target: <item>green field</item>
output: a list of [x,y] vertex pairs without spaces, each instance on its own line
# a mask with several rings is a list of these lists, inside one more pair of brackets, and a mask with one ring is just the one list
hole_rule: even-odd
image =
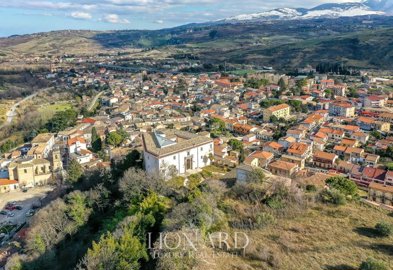
[[44,105],[39,108],[38,111],[41,114],[46,118],[50,118],[51,117],[57,112],[65,111],[73,108],[72,104],[68,103],[55,103],[57,104]]

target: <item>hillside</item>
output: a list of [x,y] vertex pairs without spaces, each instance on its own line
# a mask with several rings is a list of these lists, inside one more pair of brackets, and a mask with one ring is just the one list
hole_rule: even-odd
[[0,54],[6,58],[22,54],[29,55],[89,54],[94,55],[100,52],[109,51],[125,51],[137,48],[148,49],[152,48],[164,54],[171,54],[175,58],[179,55],[188,54],[198,58],[203,62],[227,62],[240,64],[271,65],[278,69],[286,69],[309,63],[316,64],[326,61],[331,62],[341,62],[351,66],[390,69],[393,62],[393,46],[392,41],[393,17],[381,16],[359,17],[328,19],[321,19],[290,21],[253,22],[214,24],[209,23],[201,24],[192,24],[169,29],[150,31],[141,31],[133,30],[98,32],[92,31],[60,31],[0,39]]

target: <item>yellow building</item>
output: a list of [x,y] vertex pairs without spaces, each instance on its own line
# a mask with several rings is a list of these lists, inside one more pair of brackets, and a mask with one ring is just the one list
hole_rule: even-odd
[[265,122],[269,122],[272,116],[274,116],[278,118],[278,119],[283,118],[288,118],[290,115],[290,106],[286,104],[282,104],[274,106],[273,106],[266,109],[263,114],[263,118]]
[[14,180],[18,181],[20,187],[31,187],[45,185],[49,182],[54,179],[55,173],[59,173],[63,169],[60,152],[57,148],[52,153],[51,161],[44,159],[36,159],[31,157],[18,159],[10,164],[8,168],[9,180]]
[[19,186],[19,184],[18,182],[14,180],[4,179],[0,179],[0,194],[2,193],[6,193],[18,190]]
[[375,124],[375,128],[380,131],[385,132],[389,132],[391,127],[390,123],[386,122],[376,121]]

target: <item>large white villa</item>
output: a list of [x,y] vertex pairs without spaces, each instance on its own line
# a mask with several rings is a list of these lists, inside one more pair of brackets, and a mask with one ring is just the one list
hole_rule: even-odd
[[159,174],[167,178],[179,174],[184,174],[190,171],[200,169],[211,164],[211,158],[214,153],[214,147],[213,140],[209,137],[182,131],[174,130],[161,130],[143,134],[144,158],[145,170],[150,174]]

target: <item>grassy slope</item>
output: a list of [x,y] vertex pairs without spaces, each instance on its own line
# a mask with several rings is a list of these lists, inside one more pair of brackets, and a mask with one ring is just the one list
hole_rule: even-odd
[[[338,208],[324,205],[317,205],[293,219],[279,218],[275,224],[260,230],[245,231],[251,240],[250,247],[254,250],[253,255],[244,258],[238,257],[215,260],[215,269],[255,269],[302,270],[311,269],[315,270],[352,269],[358,269],[360,263],[370,257],[383,261],[393,269],[393,237],[387,238],[379,238],[374,235],[372,228],[378,222],[384,220],[393,223],[393,218],[383,211],[356,203],[352,203]],[[268,254],[272,258],[264,260],[264,254]]]

